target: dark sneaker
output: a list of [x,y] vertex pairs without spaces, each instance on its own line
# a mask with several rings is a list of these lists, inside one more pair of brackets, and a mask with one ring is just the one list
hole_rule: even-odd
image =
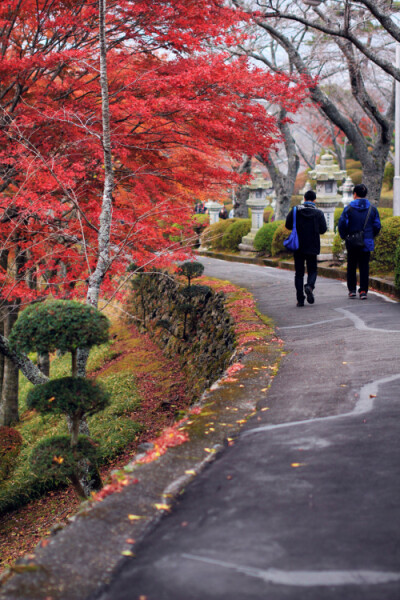
[[307,297],[307,301],[309,304],[313,304],[314,302],[314,297],[312,288],[307,283],[304,287],[304,290]]
[[367,292],[360,291],[359,294],[360,299],[362,300],[366,300],[367,298]]
[[349,298],[356,298],[356,292],[354,291],[350,291],[348,295]]
[[299,307],[304,307],[304,301],[298,301],[296,306]]

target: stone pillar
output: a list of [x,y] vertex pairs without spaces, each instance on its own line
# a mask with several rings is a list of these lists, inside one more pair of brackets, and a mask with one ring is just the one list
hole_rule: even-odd
[[264,210],[269,203],[267,197],[260,198],[256,198],[253,189],[247,202],[247,206],[251,209],[251,214],[252,224],[250,232],[242,238],[242,243],[238,245],[241,251],[256,252],[254,245],[254,239],[257,232],[264,224],[263,218]]
[[205,202],[205,206],[208,210],[210,218],[210,225],[211,225],[218,222],[219,220],[219,213],[223,206],[223,205],[216,202],[210,200],[206,204]]

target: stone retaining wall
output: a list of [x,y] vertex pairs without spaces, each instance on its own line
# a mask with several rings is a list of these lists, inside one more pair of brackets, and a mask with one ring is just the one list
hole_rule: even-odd
[[204,294],[190,299],[191,311],[187,316],[184,336],[184,313],[181,306],[189,301],[180,294],[186,284],[166,273],[145,273],[137,276],[134,283],[135,290],[129,303],[129,311],[138,318],[139,328],[149,331],[156,341],[163,349],[167,356],[177,358],[185,371],[187,381],[194,400],[200,397],[203,391],[219,378],[228,365],[235,346],[234,322],[224,306],[224,293],[214,293],[209,287]]

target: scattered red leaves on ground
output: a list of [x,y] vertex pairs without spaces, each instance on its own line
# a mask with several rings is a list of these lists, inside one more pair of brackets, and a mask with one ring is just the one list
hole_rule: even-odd
[[144,457],[140,459],[139,463],[148,463],[157,459],[166,452],[169,448],[181,445],[189,440],[188,432],[180,430],[183,424],[188,419],[183,419],[174,425],[165,429],[160,436],[152,441],[154,444],[154,448],[148,451]]

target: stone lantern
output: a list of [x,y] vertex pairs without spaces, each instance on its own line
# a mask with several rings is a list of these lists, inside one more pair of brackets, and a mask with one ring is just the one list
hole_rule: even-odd
[[352,180],[349,175],[347,177],[341,188],[342,194],[342,201],[344,206],[347,206],[353,199],[353,191],[354,185]]
[[242,240],[241,244],[239,244],[239,248],[241,251],[256,252],[254,245],[254,239],[257,232],[264,224],[263,215],[264,217],[264,209],[271,203],[267,197],[267,190],[271,189],[272,186],[271,181],[265,179],[262,175],[262,171],[256,168],[254,172],[255,178],[254,176],[251,183],[247,186],[249,190],[249,197],[246,203],[251,210],[251,230]]
[[338,164],[334,162],[333,158],[330,154],[326,154],[321,157],[320,163],[316,166],[315,170],[309,173],[309,177],[316,181],[316,193],[317,195],[316,204],[324,213],[328,226],[328,230],[334,232],[334,209],[341,203],[342,199],[338,192],[338,183],[340,183],[346,178],[346,171],[338,169]]
[[317,193],[316,205],[323,211],[328,227],[328,232],[321,237],[321,252],[318,258],[320,261],[333,259],[332,249],[334,234],[334,211],[336,207],[342,204],[342,198],[338,192],[338,183],[340,183],[346,178],[346,171],[340,170],[330,154],[325,154],[320,158],[320,163],[316,166],[315,170],[309,173],[309,178],[316,181],[316,195]]
[[210,200],[204,204],[208,211],[210,219],[210,225],[211,225],[218,222],[219,220],[219,213],[223,206],[223,205],[217,202]]

